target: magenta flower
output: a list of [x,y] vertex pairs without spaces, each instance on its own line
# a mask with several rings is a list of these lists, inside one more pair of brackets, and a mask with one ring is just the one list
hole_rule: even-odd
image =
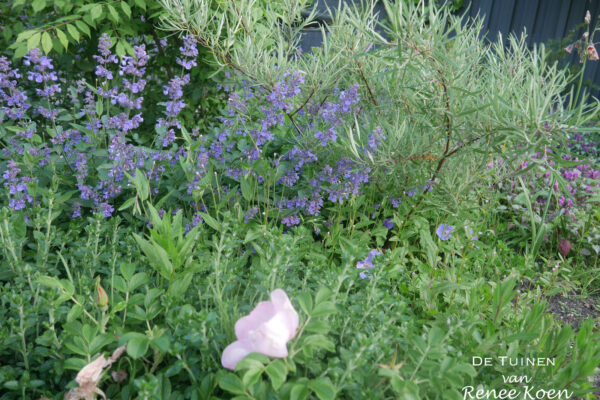
[[271,294],[271,301],[260,302],[249,315],[241,318],[235,323],[235,332],[238,340],[227,346],[223,352],[221,361],[223,366],[228,369],[233,370],[239,361],[251,353],[260,353],[270,357],[284,358],[288,355],[286,343],[294,337],[299,323],[299,317],[292,305],[286,293],[281,289],[276,289]]

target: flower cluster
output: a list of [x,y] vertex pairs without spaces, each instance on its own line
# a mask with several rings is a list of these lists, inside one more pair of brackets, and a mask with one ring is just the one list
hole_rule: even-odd
[[[144,119],[144,94],[154,78],[146,76],[146,68],[151,56],[142,40],[137,41],[132,55],[119,57],[112,52],[113,40],[104,33],[99,39],[95,72],[98,84],[93,89],[83,80],[73,81],[63,97],[58,96],[62,91],[52,60],[37,49],[32,50],[24,60],[26,79],[36,86],[32,89],[20,89],[21,73],[5,58],[0,58],[0,117],[15,120],[20,129],[9,136],[1,157],[28,154],[36,158],[40,167],[53,163],[52,169],[67,168],[70,184],[78,190],[78,197],[71,202],[73,218],[81,217],[87,209],[110,218],[123,200],[123,194],[133,189],[127,178],[141,172],[150,182],[151,195],[159,195],[161,187],[172,186],[174,182],[163,183],[161,179],[183,161],[186,187],[177,194],[177,200],[196,212],[187,225],[187,230],[202,222],[199,212],[208,211],[204,205],[206,184],[214,191],[211,181],[216,179],[220,193],[231,193],[234,200],[240,195],[239,180],[253,179],[260,189],[266,189],[283,225],[290,227],[298,225],[305,216],[319,216],[327,204],[341,204],[360,194],[363,187],[371,181],[371,170],[364,165],[322,147],[336,144],[337,132],[345,123],[354,123],[352,113],[359,112],[359,86],[354,84],[345,89],[336,89],[330,101],[318,100],[303,92],[305,72],[284,70],[270,87],[251,86],[242,79],[240,87],[228,86],[229,100],[219,126],[200,136],[198,127],[191,130],[192,143],[177,143],[177,132],[185,130],[180,115],[185,106],[184,90],[191,80],[189,70],[195,66],[198,53],[196,38],[184,36],[177,63],[183,68],[181,73],[161,86],[165,101],[164,115],[155,122],[159,150],[135,145],[133,141]],[[11,161],[11,173],[2,177],[13,209],[20,210],[35,200],[27,191],[27,183],[34,180],[22,174],[23,169],[17,161]],[[376,127],[368,139],[368,152],[376,151],[385,137],[380,127]],[[247,224],[262,211],[254,204],[247,209],[244,219]],[[49,137],[45,137],[50,122],[58,126]],[[25,114],[33,104],[36,112],[34,118]],[[59,126],[61,120],[76,120],[73,124]],[[214,177],[206,177],[208,171],[216,171]],[[78,111],[71,116],[67,115],[73,107]],[[394,199],[396,208],[401,199]]]

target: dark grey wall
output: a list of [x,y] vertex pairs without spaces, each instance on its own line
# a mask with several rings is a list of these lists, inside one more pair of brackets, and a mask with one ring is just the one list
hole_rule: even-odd
[[[484,29],[491,40],[496,39],[499,32],[505,37],[511,32],[519,34],[525,30],[527,34],[527,42],[531,47],[535,43],[546,43],[549,39],[558,40],[566,37],[571,30],[583,22],[587,10],[591,12],[593,26],[597,21],[600,11],[600,1],[596,0],[467,0],[467,14],[472,17],[480,13],[484,18]],[[587,62],[584,79],[588,79],[600,86],[600,62]],[[566,61],[579,64],[579,57],[574,53],[566,57]],[[573,39],[578,39],[583,33],[583,29],[579,29]],[[596,90],[591,93],[598,98],[600,92]],[[600,34],[595,38],[600,40]],[[600,51],[600,45],[596,48]]]
[[[597,20],[600,13],[600,0],[465,0],[466,6],[461,12],[473,17],[479,14],[484,17],[484,30],[490,40],[496,39],[499,32],[506,38],[510,32],[518,34],[526,30],[528,38],[527,42],[531,47],[535,43],[544,43],[551,39],[558,40],[567,36],[570,30],[583,22],[586,10],[590,10],[593,25]],[[316,29],[306,32],[302,42],[303,51],[309,51],[311,47],[320,45],[322,41],[320,32]],[[584,78],[600,86],[600,62],[588,62]],[[327,14],[327,5],[335,10],[340,0],[314,0],[319,12],[325,18]],[[577,54],[572,54],[565,60],[572,63],[580,63]],[[345,3],[360,3],[360,0],[341,0]],[[381,16],[385,13],[383,6],[378,6]],[[600,91],[596,89],[593,93],[596,97],[600,97]],[[583,31],[576,33],[575,38],[579,38]],[[600,53],[600,43],[597,49]]]

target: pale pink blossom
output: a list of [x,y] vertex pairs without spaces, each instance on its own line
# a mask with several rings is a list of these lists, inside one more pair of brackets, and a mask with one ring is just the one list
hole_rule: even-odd
[[241,318],[235,324],[236,341],[227,346],[223,352],[221,362],[225,368],[233,370],[239,361],[251,353],[260,353],[270,357],[282,358],[288,356],[287,342],[294,337],[299,323],[299,317],[292,305],[286,293],[281,289],[276,289],[270,295],[271,300],[260,302],[249,315]]

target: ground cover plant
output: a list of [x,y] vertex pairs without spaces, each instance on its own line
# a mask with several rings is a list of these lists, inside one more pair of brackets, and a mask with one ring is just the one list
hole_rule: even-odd
[[[551,313],[556,298],[576,292],[595,309],[599,250],[597,103],[571,101],[570,84],[577,81],[567,71],[547,62],[543,48],[528,49],[520,38],[489,44],[480,39],[481,20],[466,21],[435,4],[385,1],[386,19],[372,16],[373,4],[334,12],[323,47],[300,52],[301,31],[312,24],[314,15],[301,16],[310,6],[305,0],[217,2],[205,0],[161,0],[155,24],[170,35],[172,51],[162,55],[146,35],[123,38],[99,24],[85,61],[94,66],[86,74],[55,60],[57,48],[29,39],[25,53],[0,55],[0,249],[0,398],[5,399],[269,399],[346,398],[461,399],[478,390],[513,389],[542,396],[564,393],[563,398],[592,398],[600,355],[597,319]],[[211,110],[200,116],[193,95],[200,61],[214,68]],[[552,359],[542,365],[501,365],[501,359]],[[116,2],[123,10],[144,8],[137,2]],[[108,22],[115,4],[101,4]],[[495,359],[492,365],[476,364],[477,356]],[[527,376],[526,386],[508,378]],[[24,46],[17,38],[13,50]]]

